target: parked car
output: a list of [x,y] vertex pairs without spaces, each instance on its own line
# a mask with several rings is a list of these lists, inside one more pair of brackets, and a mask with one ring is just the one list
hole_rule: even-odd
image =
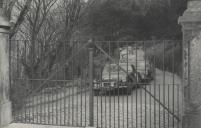
[[[148,61],[144,59],[144,51],[140,49],[133,49],[134,51],[133,50],[132,52],[132,48],[128,48],[129,52],[125,51],[125,49],[121,49],[120,53],[120,57],[119,64],[108,64],[110,63],[105,64],[104,68],[102,72],[102,79],[98,81],[99,80],[94,81],[94,94],[97,95],[101,93],[105,93],[109,92],[112,93],[119,92],[123,93],[124,92],[128,94],[131,94],[133,88],[139,87],[147,83],[153,79],[153,75],[152,72],[153,70],[151,65]],[[137,52],[134,50],[137,50],[138,55],[134,54]]]
[[[113,94],[118,92],[119,93],[124,93],[131,94],[132,90],[132,89],[140,80],[139,74],[133,73],[133,70],[131,64],[127,69],[127,65],[125,63],[121,63],[119,66],[116,64],[109,64],[105,65],[105,66],[102,73],[102,80],[100,81],[94,81],[94,94],[97,95],[101,93],[111,93]],[[129,76],[131,79],[131,76],[135,78],[131,80],[129,80]]]
[[120,52],[120,63],[128,63],[128,65],[134,65],[133,70],[137,70],[133,72],[137,72],[141,77],[141,81],[139,82],[143,82],[146,83],[152,80],[153,80],[153,67],[151,63],[145,58],[145,54],[143,50],[140,48],[136,49],[136,48],[129,47],[127,48],[121,49]]

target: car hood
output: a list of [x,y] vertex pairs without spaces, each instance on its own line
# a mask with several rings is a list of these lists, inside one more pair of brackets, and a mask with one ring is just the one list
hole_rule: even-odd
[[112,73],[110,74],[103,74],[102,77],[103,80],[118,81],[118,80],[120,81],[123,80],[121,81],[126,81],[126,77],[127,77],[126,73],[122,74],[119,73],[119,76],[118,73]]

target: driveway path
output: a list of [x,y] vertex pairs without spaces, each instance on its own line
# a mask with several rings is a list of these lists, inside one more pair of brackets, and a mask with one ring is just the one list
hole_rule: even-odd
[[[163,77],[164,72],[157,69],[156,72],[156,79],[150,83],[150,85],[143,86],[143,88],[134,89],[131,95],[115,95],[111,95],[94,96],[94,124],[96,127],[109,128],[144,128],[148,127],[157,128],[177,128],[178,121],[173,117],[171,113],[179,117],[180,115],[179,110],[181,106],[181,91],[180,87],[181,85],[181,81],[179,77],[171,73],[165,72],[165,77]],[[44,102],[42,102],[26,109],[26,112],[19,113],[16,119],[20,122],[38,123],[47,124],[59,125],[78,126],[89,126],[89,92],[83,89],[85,88],[69,88],[66,90],[61,89],[55,94],[59,100],[52,102],[48,101],[47,95],[44,95],[44,97],[40,96],[41,99],[44,99]],[[71,95],[66,97],[63,92],[67,91],[70,94],[77,94],[75,95]],[[147,92],[146,94],[145,89],[151,93],[155,97],[151,97]],[[161,105],[160,105],[158,101],[166,107],[168,111]]]

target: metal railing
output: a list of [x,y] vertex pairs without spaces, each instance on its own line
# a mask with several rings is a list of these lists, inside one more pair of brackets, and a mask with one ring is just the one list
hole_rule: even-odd
[[3,0],[0,0],[0,8],[2,8],[4,4]]
[[[14,111],[14,122],[72,126],[92,126],[104,128],[110,127],[111,128],[120,127],[135,128],[144,128],[148,127],[159,128],[179,128],[181,112],[180,113],[181,101],[181,86],[179,74],[180,60],[180,41],[100,41],[84,43],[78,43],[71,48],[72,52],[70,56],[65,55],[66,50],[64,47],[62,55],[57,49],[55,53],[55,60],[52,66],[46,66],[47,69],[42,72],[42,67],[50,60],[46,59],[37,63],[39,68],[31,68],[33,62],[43,57],[39,49],[35,59],[28,56],[32,56],[27,44],[21,41],[11,43],[14,47],[11,46],[11,72],[12,80],[11,93],[13,101]],[[91,48],[88,48],[89,44]],[[26,66],[30,66],[28,69]],[[28,71],[31,71],[30,75]]]

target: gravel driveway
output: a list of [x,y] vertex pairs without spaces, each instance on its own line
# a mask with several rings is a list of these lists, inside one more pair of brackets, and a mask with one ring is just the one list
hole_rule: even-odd
[[[134,89],[131,95],[111,95],[94,96],[94,126],[98,127],[109,128],[146,128],[175,128],[180,127],[176,124],[180,123],[171,115],[173,114],[178,117],[180,116],[179,110],[181,106],[181,95],[180,88],[181,82],[179,77],[171,73],[165,72],[165,83],[164,81],[163,72],[157,69],[156,75],[156,79],[150,83],[150,85],[143,86],[142,88]],[[26,110],[15,114],[15,122],[37,123],[44,124],[62,125],[75,126],[89,126],[89,93],[88,89],[72,87],[71,88],[61,89],[53,96],[48,96],[48,94],[39,95],[32,98],[35,102],[26,106]],[[37,97],[41,102],[37,103]],[[144,92],[146,88],[149,93]],[[55,101],[54,98],[60,99]]]

